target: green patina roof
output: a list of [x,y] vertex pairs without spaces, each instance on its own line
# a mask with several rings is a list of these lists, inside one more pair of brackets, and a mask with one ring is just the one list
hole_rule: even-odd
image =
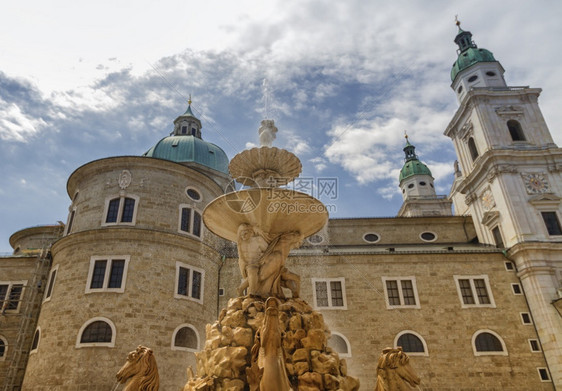
[[399,179],[400,183],[401,181],[414,175],[427,175],[432,176],[431,172],[428,167],[417,159],[413,159],[406,162],[400,172]]
[[423,163],[419,161],[415,152],[415,146],[409,143],[407,136],[406,137],[406,145],[403,150],[405,153],[405,159],[406,161],[400,172],[399,178],[399,182],[414,175],[432,175],[428,167]]
[[451,72],[451,80],[454,81],[457,75],[462,71],[479,62],[494,62],[496,61],[493,55],[489,50],[477,47],[477,46],[472,40],[472,33],[469,31],[465,31],[460,28],[460,22],[457,21],[458,31],[457,35],[455,37],[454,41],[459,47],[458,53],[459,53],[458,57],[453,66]]
[[229,161],[227,155],[221,148],[214,144],[205,141],[191,135],[181,135],[177,136],[169,136],[162,139],[142,156],[158,158],[180,163],[194,162],[223,173],[228,174],[228,167]]
[[489,50],[481,48],[472,48],[472,47],[460,53],[451,70],[451,80],[454,81],[456,77],[462,70],[466,69],[475,64],[481,62],[494,62],[496,61],[493,55]]

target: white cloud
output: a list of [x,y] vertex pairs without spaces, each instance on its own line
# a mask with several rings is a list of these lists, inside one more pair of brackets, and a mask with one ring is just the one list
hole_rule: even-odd
[[28,137],[35,134],[48,124],[41,118],[33,118],[23,112],[17,104],[13,103],[8,103],[0,99],[0,127],[0,139],[7,140],[25,142]]

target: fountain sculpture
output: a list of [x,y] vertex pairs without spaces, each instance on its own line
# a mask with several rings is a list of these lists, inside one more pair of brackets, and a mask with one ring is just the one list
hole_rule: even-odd
[[288,151],[271,146],[277,130],[272,120],[262,120],[259,132],[261,147],[243,151],[231,160],[229,167],[232,177],[247,188],[222,195],[209,204],[202,215],[207,227],[217,235],[237,243],[240,269],[243,281],[238,290],[240,296],[229,300],[227,307],[222,310],[217,321],[206,328],[206,341],[203,351],[196,353],[197,375],[191,375],[183,391],[245,391],[332,390],[353,391],[359,388],[359,381],[347,374],[346,362],[326,344],[330,333],[321,315],[299,297],[300,277],[284,266],[290,250],[299,247],[303,239],[319,231],[328,221],[328,213],[320,201],[306,194],[283,187],[299,175],[302,169],[299,159]]

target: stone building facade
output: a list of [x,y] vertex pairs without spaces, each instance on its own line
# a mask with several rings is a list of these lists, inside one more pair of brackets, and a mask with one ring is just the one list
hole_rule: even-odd
[[[458,29],[459,57],[453,68],[452,81],[460,106],[445,134],[453,139],[460,163],[449,198],[435,194],[430,169],[418,160],[409,141],[405,147],[406,161],[399,179],[405,201],[396,218],[331,219],[321,231],[305,240],[302,247],[292,251],[286,266],[301,277],[301,296],[323,315],[331,331],[330,345],[346,360],[350,374],[360,379],[362,389],[373,389],[376,378],[376,362],[383,347],[403,346],[422,381],[422,389],[551,390],[562,387],[562,319],[551,302],[558,298],[562,232],[556,232],[562,194],[559,157],[562,151],[554,144],[537,104],[538,89],[506,87],[502,67],[488,50],[476,48],[469,32]],[[157,358],[162,390],[179,390],[187,382],[186,367],[195,365],[194,353],[204,346],[206,324],[214,322],[241,282],[235,245],[210,234],[200,218],[207,203],[231,189],[227,157],[219,147],[202,140],[201,123],[189,109],[175,120],[173,134],[161,140],[143,156],[125,156],[95,160],[77,169],[68,179],[69,214],[65,225],[27,228],[12,235],[13,256],[0,258],[0,384],[3,390],[109,390],[115,386],[115,375],[129,351],[141,344],[152,347]],[[450,204],[455,204],[455,216],[450,213]]]

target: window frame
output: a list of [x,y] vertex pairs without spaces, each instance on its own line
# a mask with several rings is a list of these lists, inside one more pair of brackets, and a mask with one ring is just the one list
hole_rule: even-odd
[[[329,340],[332,336],[336,336],[342,338],[342,339],[345,343],[347,348],[347,353],[343,353],[337,352],[339,357],[342,358],[348,358],[352,357],[351,346],[351,345],[347,337],[341,333],[335,331],[331,331],[331,336],[327,339]],[[329,346],[329,342],[327,342],[328,347]],[[335,350],[333,347],[332,350],[333,348],[335,352]]]
[[[198,330],[192,324],[184,323],[177,326],[172,334],[171,345],[171,350],[183,351],[190,352],[199,352],[201,349],[201,341]],[[175,340],[178,332],[182,329],[186,327],[194,331],[197,341],[197,345],[196,349],[184,347],[179,346],[175,345]]]
[[[522,325],[526,326],[533,325],[534,323],[531,314],[528,312],[520,312],[520,318]],[[527,316],[529,321],[527,323],[525,320],[525,316]]]
[[[538,367],[536,368],[541,382],[552,382],[552,379],[549,372],[547,367]],[[541,376],[541,371],[542,369],[547,376],[547,379],[543,379],[542,374]]]
[[[471,342],[474,356],[489,356],[493,355],[502,356],[509,356],[508,351],[504,341],[502,337],[497,333],[491,330],[487,329],[480,329],[475,332],[472,336]],[[503,351],[477,351],[475,342],[477,337],[483,333],[488,333],[492,335],[497,338],[500,342],[502,346]]]
[[[104,212],[102,216],[102,226],[110,226],[123,225],[134,226],[136,223],[137,214],[139,207],[139,203],[140,197],[135,195],[129,194],[120,193],[120,194],[110,196],[105,199]],[[135,205],[133,211],[132,222],[122,222],[123,212],[126,198],[134,199]],[[115,222],[106,222],[109,209],[110,202],[116,199],[119,199],[119,203],[117,215]]]
[[[496,306],[492,290],[489,281],[488,275],[454,275],[453,278],[454,278],[457,291],[459,299],[461,304],[461,308],[465,309],[470,308],[496,308]],[[486,289],[490,303],[488,304],[480,304],[476,290],[474,281],[478,279],[484,279]],[[474,300],[474,304],[465,304],[462,293],[460,285],[459,280],[464,280],[467,279],[470,281],[471,292]]]
[[[116,333],[116,329],[114,323],[110,319],[103,317],[95,317],[86,321],[81,327],[77,335],[76,343],[75,348],[96,347],[108,347],[113,348],[115,347]],[[102,321],[108,324],[112,331],[112,338],[110,342],[86,342],[82,343],[81,338],[83,333],[87,327],[97,321]]]
[[419,338],[423,346],[424,350],[424,352],[405,352],[409,356],[429,356],[429,353],[427,345],[425,339],[418,333],[412,330],[404,330],[395,335],[393,346],[396,348],[398,347],[398,341],[400,337],[406,334],[411,334]]
[[[522,289],[521,284],[517,283],[511,283],[512,293],[515,295],[522,295],[523,293]],[[520,290],[519,291],[517,294],[516,290]]]
[[[19,313],[21,308],[21,304],[25,295],[27,286],[28,280],[23,280],[19,281],[0,281],[0,285],[6,285],[8,286],[5,297],[0,304],[0,313]],[[17,308],[13,309],[8,309],[5,303],[12,301],[9,299],[12,289],[14,285],[22,285],[22,289],[18,301]]]
[[[205,270],[182,262],[176,261],[176,265],[175,267],[176,271],[175,275],[174,294],[174,298],[179,299],[193,301],[203,305],[204,294],[205,276]],[[178,293],[180,272],[180,268],[189,269],[190,271],[187,290],[188,294],[184,295]],[[201,272],[201,280],[200,297],[199,299],[192,297],[193,271]]]
[[[415,276],[405,276],[389,277],[383,276],[381,278],[385,295],[385,303],[387,309],[417,309],[421,308],[418,294],[417,289],[417,285]],[[396,305],[390,304],[390,299],[388,293],[387,285],[387,281],[397,281],[398,290],[399,298],[401,305]],[[404,281],[410,281],[412,284],[412,289],[415,297],[416,305],[404,304],[404,295],[403,288],[401,282]]]
[[[542,348],[539,340],[537,339],[528,339],[529,346],[532,353],[538,353],[542,352]],[[538,349],[539,350],[535,350],[533,347],[533,346],[532,342],[536,342]]]
[[[179,204],[178,228],[178,233],[189,236],[198,240],[202,239],[204,232],[204,225],[202,217],[202,213],[194,205],[188,204]],[[183,209],[190,209],[189,226],[189,231],[182,230],[182,221]],[[193,233],[194,224],[195,218],[195,212],[199,215],[200,222],[199,227],[200,234],[199,236]]]
[[[90,259],[90,263],[88,275],[86,283],[85,294],[101,292],[124,293],[127,279],[128,267],[130,260],[130,255],[109,255],[105,256],[92,256]],[[111,275],[110,275],[113,263],[115,260],[125,260],[120,288],[110,288],[108,287]],[[104,274],[103,286],[100,288],[90,288],[96,261],[102,261],[105,260],[107,262]]]
[[[313,299],[314,305],[314,309],[323,310],[347,310],[347,304],[345,282],[345,277],[338,277],[334,278],[311,278],[312,283]],[[342,296],[343,306],[334,306],[332,303],[332,298],[331,289],[329,289],[329,282],[340,282],[342,289]],[[327,286],[327,292],[328,306],[319,306],[317,301],[316,282],[326,282]]]
[[[43,299],[43,303],[45,303],[51,300],[56,283],[56,279],[58,275],[58,272],[59,264],[55,265],[57,266],[52,267],[49,273]],[[50,286],[51,287],[50,291],[50,295],[48,295]],[[54,278],[53,276],[54,273]]]
[[72,207],[70,211],[68,216],[66,225],[65,226],[65,231],[64,236],[69,235],[71,232],[73,225],[76,213],[77,208],[76,207]]
[[[540,213],[546,232],[549,237],[557,237],[562,236],[562,226],[560,222],[560,219],[556,210],[541,210]],[[556,227],[560,233],[556,233],[552,234],[550,233],[549,226],[545,218],[545,214],[549,214],[555,217]]]
[[[34,333],[33,332],[32,342],[30,346],[30,348],[29,355],[37,353],[39,347],[41,342],[42,336],[41,326],[37,326]],[[38,337],[37,341],[37,345],[34,349],[33,347],[33,343],[35,340],[36,334]]]
[[9,349],[9,345],[7,339],[2,335],[0,335],[0,341],[2,341],[4,345],[4,351],[2,355],[0,357],[0,362],[3,361],[5,361],[8,354]]

